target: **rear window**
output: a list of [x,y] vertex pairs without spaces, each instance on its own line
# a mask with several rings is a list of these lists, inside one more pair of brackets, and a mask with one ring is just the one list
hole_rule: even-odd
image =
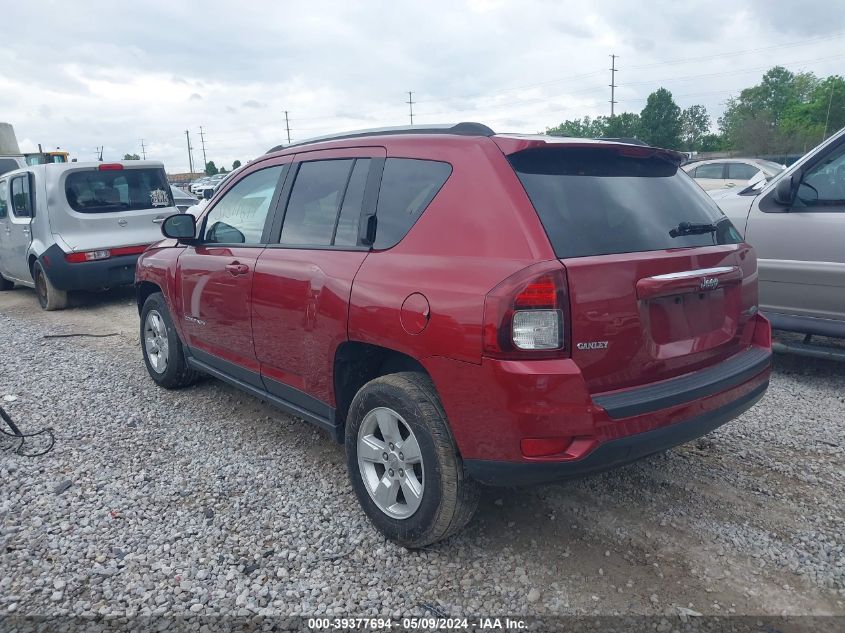
[[163,169],[141,169],[75,171],[68,174],[65,183],[65,191],[68,204],[76,211],[86,213],[103,213],[160,208],[173,206],[172,194]]
[[[563,258],[735,243],[741,241],[739,234],[712,200],[676,165],[662,158],[623,157],[611,149],[542,148],[522,151],[508,157],[540,218],[557,256]],[[683,222],[699,225],[715,224],[715,231],[695,234],[673,231]]]
[[13,159],[8,159],[0,158],[0,175],[10,172],[19,168],[19,165],[17,161]]

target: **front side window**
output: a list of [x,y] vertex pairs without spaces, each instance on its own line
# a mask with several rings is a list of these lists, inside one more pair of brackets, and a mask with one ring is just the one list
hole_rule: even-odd
[[742,163],[728,163],[728,178],[738,180],[750,180],[755,177],[758,172],[761,171],[760,168],[750,164]]
[[65,181],[65,193],[68,203],[74,211],[82,213],[111,213],[138,210],[172,207],[173,203],[169,185],[164,170],[160,168],[133,168],[129,169],[94,169],[69,172]]
[[377,225],[374,249],[384,249],[392,247],[404,237],[429,205],[451,174],[452,166],[447,163],[428,160],[393,158],[387,158],[385,165],[376,209]]
[[797,191],[795,207],[807,207],[841,205],[845,204],[845,145],[837,151],[833,152],[825,159],[813,167],[805,174]]
[[279,165],[251,173],[231,187],[208,213],[205,223],[204,241],[214,243],[237,244],[262,244],[262,237],[271,203],[281,175],[285,166]]
[[20,218],[29,218],[33,217],[32,198],[30,188],[29,175],[12,178],[11,185],[12,211],[14,216]]
[[723,163],[703,165],[696,168],[694,172],[694,178],[719,179],[723,179]]

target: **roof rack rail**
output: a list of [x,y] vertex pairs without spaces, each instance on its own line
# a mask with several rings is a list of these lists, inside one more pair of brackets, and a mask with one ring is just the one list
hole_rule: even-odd
[[492,136],[496,133],[488,126],[474,122],[461,122],[453,125],[436,124],[424,125],[387,127],[352,131],[338,134],[316,137],[287,145],[282,144],[272,148],[266,153],[270,153],[286,149],[325,141],[357,138],[361,137],[406,134],[443,134],[465,136]]

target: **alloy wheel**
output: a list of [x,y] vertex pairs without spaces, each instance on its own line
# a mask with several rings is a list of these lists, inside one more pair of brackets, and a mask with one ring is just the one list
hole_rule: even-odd
[[161,315],[157,310],[153,309],[148,312],[145,320],[144,331],[144,342],[146,354],[150,364],[157,373],[163,373],[167,370],[167,366],[169,358],[169,345],[166,325]]
[[415,513],[421,504],[424,491],[424,466],[419,444],[411,428],[396,411],[385,407],[378,407],[367,413],[360,426],[357,441],[357,457],[362,480],[370,496],[381,511],[392,518],[407,519]]

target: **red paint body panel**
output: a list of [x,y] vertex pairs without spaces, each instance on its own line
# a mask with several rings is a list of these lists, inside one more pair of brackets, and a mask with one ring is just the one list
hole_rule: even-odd
[[[178,260],[177,274],[180,300],[177,312],[181,318],[186,343],[191,347],[204,351],[257,373],[259,368],[254,348],[250,309],[251,294],[255,267],[262,248],[256,247],[199,246],[186,248]],[[245,274],[233,274],[228,268],[232,264],[246,267]]]
[[287,248],[266,248],[258,259],[252,293],[252,318],[255,346],[262,375],[295,388],[334,407],[333,374],[334,357],[338,346],[347,339],[347,321],[350,292],[355,275],[368,252],[331,250],[316,251]]

